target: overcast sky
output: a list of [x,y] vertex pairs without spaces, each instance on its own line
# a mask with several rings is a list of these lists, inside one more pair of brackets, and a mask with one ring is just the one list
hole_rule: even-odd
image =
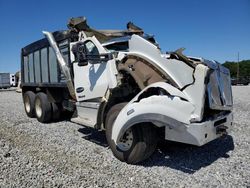
[[90,27],[98,29],[125,29],[127,21],[131,21],[143,28],[146,33],[154,34],[163,51],[172,51],[182,47],[186,48],[184,54],[218,60],[223,63],[228,60],[233,61],[237,60],[237,53],[240,52],[240,59],[250,59],[250,0],[174,0],[170,1],[166,0],[142,1],[129,0],[123,1],[99,1],[95,0],[87,1],[62,0],[58,1],[46,0],[38,1],[32,0],[0,0],[0,34],[1,38],[0,47],[0,72],[9,72],[14,73],[20,69],[20,49],[25,46],[43,37],[42,30],[54,31],[66,29],[67,20],[71,17],[86,16]]

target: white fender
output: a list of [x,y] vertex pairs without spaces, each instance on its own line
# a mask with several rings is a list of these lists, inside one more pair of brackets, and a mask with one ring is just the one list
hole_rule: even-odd
[[[163,82],[158,82],[148,86],[143,90],[135,97],[122,109],[117,118],[114,124],[112,132],[112,138],[119,148],[122,149],[119,145],[119,141],[127,129],[136,124],[144,122],[150,122],[154,123],[158,127],[167,125],[171,127],[180,128],[184,126],[177,126],[183,124],[190,124],[190,120],[191,116],[195,109],[193,104],[189,102],[189,99],[181,91],[167,83]],[[154,95],[140,99],[140,96],[150,88],[155,88],[155,87],[163,89],[167,91],[168,95]]]

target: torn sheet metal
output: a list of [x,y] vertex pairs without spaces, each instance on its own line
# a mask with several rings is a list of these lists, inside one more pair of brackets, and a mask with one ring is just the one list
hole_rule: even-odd
[[137,35],[132,35],[131,41],[130,39],[129,42],[129,50],[128,55],[133,55],[138,56],[146,60],[159,69],[162,70],[170,77],[175,81],[179,88],[182,88],[187,85],[193,83],[193,74],[194,68],[191,67],[184,62],[179,60],[173,59],[168,59],[163,56],[157,46]]
[[209,70],[210,69],[206,66],[202,64],[198,64],[195,69],[194,75],[195,83],[185,88],[183,91],[184,94],[189,97],[189,101],[193,104],[195,105],[195,109],[193,115],[192,113],[192,118],[191,118],[193,122],[196,121],[201,121],[203,117],[204,107],[206,94],[205,94],[207,86],[204,84],[207,73]]
[[128,59],[123,63],[118,65],[118,69],[119,71],[123,70],[129,73],[135,80],[140,88],[140,89],[144,89],[147,86],[153,83],[161,81],[167,81],[167,78],[163,76],[163,74],[156,69],[152,68],[152,66],[147,62],[140,58],[134,57],[128,57]]

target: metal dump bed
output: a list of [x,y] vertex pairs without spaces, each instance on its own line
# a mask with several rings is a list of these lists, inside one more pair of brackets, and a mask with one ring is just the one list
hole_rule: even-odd
[[[21,52],[21,64],[22,82],[22,86],[57,87],[66,87],[65,79],[63,74],[62,74],[59,66],[58,65],[57,60],[55,54],[53,50],[50,46],[48,40],[44,38],[29,45],[23,48]],[[66,62],[70,67],[69,43],[74,40],[74,35],[68,31],[58,31],[53,33],[54,36],[58,44],[60,50]]]

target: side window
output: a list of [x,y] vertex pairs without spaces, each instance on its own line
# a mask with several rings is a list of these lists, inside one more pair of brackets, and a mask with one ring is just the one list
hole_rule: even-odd
[[93,42],[92,41],[88,41],[85,43],[86,49],[86,54],[89,55],[99,55],[99,52],[97,48]]
[[61,42],[58,44],[61,54],[62,52],[63,57],[67,64],[68,66],[69,60],[69,51],[68,50],[69,44],[68,40],[65,40]]

